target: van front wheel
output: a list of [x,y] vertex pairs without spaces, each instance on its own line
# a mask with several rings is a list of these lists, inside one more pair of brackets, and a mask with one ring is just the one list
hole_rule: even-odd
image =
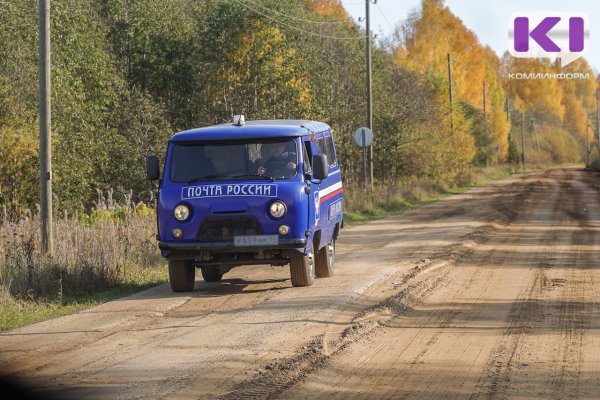
[[296,287],[304,287],[313,285],[315,277],[315,263],[313,251],[312,250],[307,254],[301,254],[293,255],[290,259],[290,269],[292,285]]
[[171,260],[168,264],[170,286],[173,292],[186,292],[193,291],[195,282],[195,268],[190,261],[184,260]]
[[332,239],[332,242],[328,244],[318,251],[315,262],[315,269],[316,277],[319,278],[330,277],[334,275],[334,269],[335,247],[335,243]]

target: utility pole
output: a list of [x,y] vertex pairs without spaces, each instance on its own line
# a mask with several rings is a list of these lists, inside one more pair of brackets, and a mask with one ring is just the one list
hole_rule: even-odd
[[591,125],[590,124],[589,115],[588,115],[586,123],[586,167],[589,167],[590,165],[590,157],[589,138],[589,129]]
[[525,165],[525,158],[524,139],[524,114],[522,110],[521,113],[521,158],[522,166],[524,169]]
[[[371,0],[366,0],[366,58],[367,66],[366,64],[367,74],[367,126],[371,131],[373,130],[372,121],[372,80],[371,71],[372,67],[371,58],[371,42],[370,19],[370,6]],[[373,160],[373,143],[369,148],[370,179],[371,188],[373,188],[374,181]],[[374,0],[375,4],[378,0]]]
[[484,132],[487,136],[487,124],[486,105],[486,83],[484,79],[483,82],[482,86],[483,96],[483,116],[484,128]]
[[483,96],[483,117],[485,123],[486,121],[486,84],[484,79],[482,86]]
[[506,118],[507,122],[510,122],[510,94],[511,90],[510,83],[509,81],[508,88],[508,92],[506,95],[506,100],[505,98],[506,104]]
[[51,257],[53,253],[52,179],[51,158],[51,76],[50,49],[50,0],[39,0],[39,7],[39,119],[40,141],[40,200],[41,242],[42,252]]
[[538,138],[537,132],[535,128],[535,122],[534,118],[531,118],[530,121],[530,131],[534,136],[536,143],[536,145],[538,152],[541,152],[541,150]]
[[[482,86],[483,106],[483,125],[484,133],[487,137],[487,128],[486,107],[486,89],[485,80],[482,81]],[[489,162],[489,160],[486,156],[486,166]],[[496,164],[498,163],[497,160],[497,156],[496,159]]]
[[453,99],[452,80],[451,59],[451,55],[449,52],[447,56],[448,69],[449,91],[450,116],[450,118],[451,132],[454,133],[453,114]]
[[596,123],[596,136],[598,148],[598,153],[600,158],[600,97],[600,87],[599,87],[596,92],[596,106],[597,104],[596,115],[597,118]]

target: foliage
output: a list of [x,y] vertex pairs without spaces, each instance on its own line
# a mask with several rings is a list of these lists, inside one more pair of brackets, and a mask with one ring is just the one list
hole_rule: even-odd
[[[476,162],[483,165],[496,158],[495,149],[498,144],[501,159],[505,161],[508,149],[508,133],[509,127],[504,114],[505,93],[499,73],[500,62],[491,49],[481,46],[473,32],[469,31],[456,16],[454,16],[441,0],[423,0],[420,13],[414,15],[403,25],[398,28],[397,34],[401,39],[395,51],[396,62],[414,71],[433,84],[437,89],[440,100],[448,104],[448,55],[451,55],[452,79],[456,118],[474,119],[476,109],[483,110],[484,89],[486,93],[486,119],[479,118],[473,125],[475,131],[471,132],[476,137],[477,153]],[[463,107],[455,107],[462,103]]]

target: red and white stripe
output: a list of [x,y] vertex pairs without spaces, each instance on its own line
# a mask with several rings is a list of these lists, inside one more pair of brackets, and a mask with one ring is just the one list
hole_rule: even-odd
[[320,201],[321,203],[343,192],[342,186],[342,182],[338,182],[319,191],[319,195]]

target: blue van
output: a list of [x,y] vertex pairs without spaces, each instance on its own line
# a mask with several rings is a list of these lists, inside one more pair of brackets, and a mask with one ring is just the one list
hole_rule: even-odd
[[311,286],[316,278],[333,276],[334,268],[335,243],[343,222],[342,181],[331,127],[325,123],[301,120],[280,120],[244,121],[244,116],[236,116],[233,123],[185,131],[174,135],[168,143],[163,174],[161,179],[158,159],[154,154],[146,158],[146,174],[150,181],[158,180],[157,213],[159,249],[168,262],[170,285],[174,292],[192,291],[195,283],[195,268],[199,267],[205,282],[219,282],[226,273],[236,266],[269,264],[275,266],[290,265],[292,286]]

